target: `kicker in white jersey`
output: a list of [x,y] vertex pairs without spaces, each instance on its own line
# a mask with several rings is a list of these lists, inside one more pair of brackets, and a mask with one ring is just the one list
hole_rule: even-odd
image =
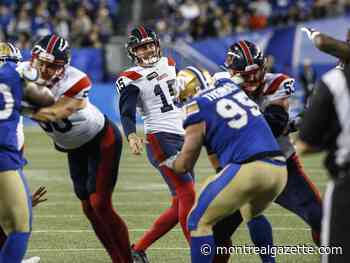
[[119,92],[128,92],[128,88],[131,86],[137,87],[139,91],[138,96],[137,108],[144,121],[145,133],[162,132],[167,132],[184,135],[184,131],[182,127],[183,113],[181,109],[175,105],[174,101],[176,94],[175,86],[176,78],[175,63],[171,58],[163,57],[151,67],[144,67],[136,66],[131,68],[126,71],[122,72],[116,82],[117,87]]

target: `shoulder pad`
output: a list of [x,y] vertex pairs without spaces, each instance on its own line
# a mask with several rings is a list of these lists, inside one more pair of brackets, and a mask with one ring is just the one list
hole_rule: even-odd
[[168,62],[168,65],[171,66],[176,66],[176,63],[174,59],[170,57],[167,58]]
[[125,71],[120,74],[119,74],[118,78],[116,82],[116,86],[119,92],[127,86],[134,82],[135,81],[142,79],[143,76],[139,73],[135,71]]
[[277,76],[270,81],[264,91],[264,96],[268,96],[270,99],[270,101],[288,98],[289,97],[294,94],[295,90],[295,85],[294,87],[295,80],[286,75],[282,74],[278,74],[278,76]]
[[283,87],[284,83],[292,81],[294,82],[294,79],[293,79],[288,76],[284,74],[267,74],[266,79],[265,77],[266,85],[264,89],[264,95],[271,95],[273,94],[282,87]]

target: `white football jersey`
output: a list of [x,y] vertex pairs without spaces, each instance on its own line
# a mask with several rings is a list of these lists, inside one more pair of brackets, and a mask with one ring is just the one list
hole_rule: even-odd
[[[272,102],[278,100],[288,98],[295,93],[294,79],[287,76],[287,75],[279,73],[265,73],[264,84],[262,94],[256,103],[258,104],[262,112],[263,112],[268,105]],[[286,136],[282,135],[277,138],[277,142],[278,142],[285,157],[288,158],[296,151],[288,135]],[[219,72],[214,74],[214,79],[217,80],[223,78],[229,78],[230,76],[229,72]],[[233,79],[234,83],[236,81]]]
[[44,123],[38,123],[53,140],[58,147],[69,150],[78,148],[92,139],[102,130],[105,120],[104,116],[95,106],[91,104],[88,98],[88,93],[91,87],[91,81],[85,73],[72,66],[68,66],[65,70],[64,75],[58,82],[54,84],[51,90],[56,101],[64,96],[79,99],[86,100],[86,106],[82,109],[73,113],[69,117],[56,122]]
[[[263,89],[263,95],[258,103],[263,111],[270,103],[276,100],[284,99],[288,98],[294,94],[295,90],[294,84],[295,80],[284,74],[278,73],[266,73],[264,81],[265,81],[265,85]],[[288,158],[295,152],[295,148],[292,143],[288,135],[282,135],[277,138],[277,142],[278,142],[285,157]]]
[[116,84],[119,91],[129,85],[135,85],[139,90],[139,94],[137,106],[137,109],[144,121],[144,127],[145,133],[164,132],[179,134],[184,134],[183,125],[183,113],[182,109],[176,106],[174,102],[176,94],[175,86],[176,82],[176,76],[175,63],[173,59],[165,57],[163,57],[151,67],[141,67],[139,66],[133,67],[121,73],[118,78]]

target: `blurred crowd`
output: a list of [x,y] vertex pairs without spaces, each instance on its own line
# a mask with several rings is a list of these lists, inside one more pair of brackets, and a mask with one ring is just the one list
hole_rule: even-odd
[[221,37],[240,32],[263,29],[269,26],[284,26],[294,24],[300,21],[336,16],[344,14],[350,10],[350,0],[246,0],[158,0],[159,9],[156,10],[162,10],[162,14],[159,14],[159,18],[154,23],[155,28],[159,31],[163,40],[169,42],[179,38],[190,42],[211,37]]
[[63,37],[69,40],[73,47],[101,47],[109,38],[113,34],[115,22],[117,18],[119,0],[113,0],[40,0],[0,0],[0,41],[10,41],[17,44],[19,48],[29,48],[32,42],[42,36],[54,31]]

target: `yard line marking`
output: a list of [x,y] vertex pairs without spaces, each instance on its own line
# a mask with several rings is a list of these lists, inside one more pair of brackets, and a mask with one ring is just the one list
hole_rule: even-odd
[[[56,233],[54,234],[61,233],[94,233],[94,231],[92,230],[35,230],[31,232],[34,233]],[[273,227],[273,230],[276,231],[308,231],[311,229],[309,228],[298,228],[278,227]],[[150,230],[148,229],[129,229],[129,232],[144,232]],[[237,231],[248,231],[248,228],[246,227],[241,227],[243,228],[238,228]],[[182,232],[182,230],[180,229],[172,229],[171,232]]]
[[[86,217],[82,214],[45,214],[39,214],[35,215],[35,218],[42,218],[46,219],[55,218],[77,218],[79,219],[84,218]],[[158,214],[119,214],[120,216],[125,217],[156,217],[160,215]],[[290,213],[286,214],[270,213],[272,214],[266,213],[264,213],[265,216],[272,217],[294,217],[298,218],[298,216],[294,214]]]
[[[152,206],[154,205],[167,206],[171,204],[170,200],[167,202],[147,201],[141,202],[143,201],[126,201],[120,202],[116,199],[113,199],[114,206]],[[78,200],[68,201],[55,201],[53,202],[49,200],[44,203],[40,204],[41,207],[49,206],[64,205],[68,206],[73,205],[79,205],[80,207],[80,203]],[[272,203],[268,209],[274,208],[279,207],[277,208],[282,208],[281,206],[275,203]],[[288,210],[283,209],[283,210],[288,211]]]

